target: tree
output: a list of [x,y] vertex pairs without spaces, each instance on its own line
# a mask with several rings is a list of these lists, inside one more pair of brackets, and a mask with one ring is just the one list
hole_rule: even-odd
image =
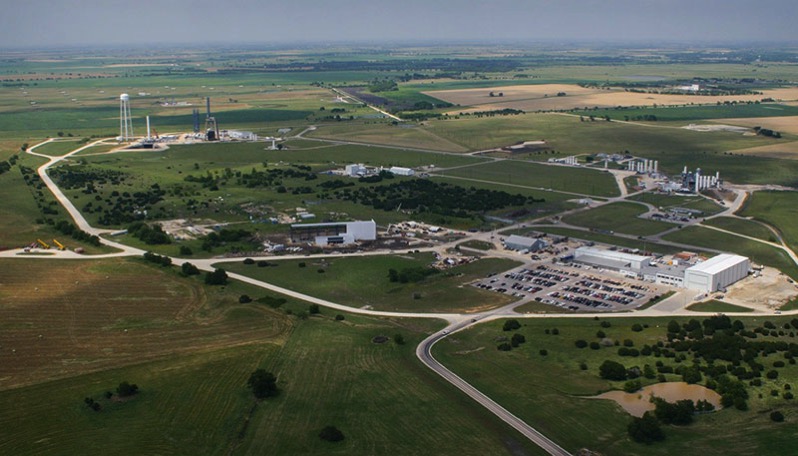
[[621,364],[617,362],[609,360],[605,360],[599,368],[601,378],[609,380],[613,380],[620,381],[625,380],[627,376],[626,368]]
[[241,303],[243,304],[251,302],[253,300],[248,295],[244,294],[239,297],[239,303]]
[[180,255],[185,255],[189,256],[193,254],[193,252],[191,248],[187,246],[183,245],[184,246],[180,246],[180,251],[179,249]]
[[320,312],[320,306],[317,304],[310,304],[309,306],[308,313],[311,314],[319,314]]
[[509,331],[518,329],[522,326],[520,324],[517,320],[513,319],[512,319],[505,321],[505,322],[503,326],[503,331]]
[[326,426],[320,431],[319,436],[321,439],[330,442],[338,442],[344,440],[345,436],[341,431],[334,426],[330,425]]
[[517,333],[513,334],[513,335],[511,339],[511,344],[513,347],[517,347],[522,343],[526,341],[524,336],[521,334]]
[[642,418],[634,418],[627,428],[629,436],[635,441],[640,443],[649,444],[659,441],[664,440],[665,436],[657,420],[650,412],[646,412]]
[[583,348],[587,347],[588,343],[584,340],[580,339],[576,341],[575,342],[575,346],[578,348]]
[[197,275],[200,273],[199,269],[194,265],[192,263],[186,262],[181,265],[181,273],[186,276]]
[[269,397],[277,396],[278,390],[276,383],[276,377],[270,372],[268,372],[261,368],[259,368],[252,373],[249,378],[247,384],[252,390],[254,396],[258,399],[263,399]]
[[228,277],[225,271],[221,268],[217,268],[212,272],[208,272],[205,277],[205,283],[209,285],[226,285],[227,283]]
[[121,397],[128,397],[137,394],[139,387],[135,384],[131,384],[126,381],[122,381],[118,386],[116,390],[117,394]]
[[775,422],[783,422],[784,420],[784,415],[779,411],[774,411],[770,413],[770,419]]
[[403,335],[398,333],[396,334],[395,334],[393,338],[394,342],[398,345],[404,345],[405,341]]

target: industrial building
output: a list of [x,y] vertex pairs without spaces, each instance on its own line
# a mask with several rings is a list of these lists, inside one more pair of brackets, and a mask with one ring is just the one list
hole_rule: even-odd
[[510,235],[504,242],[505,248],[512,250],[534,252],[544,249],[549,245],[543,239],[538,239],[516,235]]
[[290,228],[290,237],[293,242],[311,242],[319,246],[352,244],[358,241],[371,241],[376,240],[376,224],[374,220],[369,221],[336,222],[328,223],[298,224],[292,224]]
[[415,174],[414,170],[410,168],[400,167],[392,166],[394,167],[389,168],[389,171],[394,174],[400,176],[412,176]]
[[642,269],[643,265],[648,263],[651,258],[646,256],[623,252],[592,247],[580,247],[574,251],[574,261],[611,269],[614,269],[626,274],[631,273],[637,275]]
[[368,172],[367,168],[362,164],[350,164],[345,166],[345,171],[346,175],[352,177],[356,177],[366,175]]
[[656,261],[653,257],[591,247],[580,247],[574,251],[573,261],[598,267],[616,270],[627,276],[640,278],[660,284],[695,290],[708,293],[720,290],[746,277],[750,268],[750,262],[748,258],[731,254],[721,254],[708,260],[691,265],[676,258],[666,264]]
[[736,255],[728,254],[722,254],[717,256],[686,269],[684,279],[684,288],[693,289],[708,292],[718,291],[747,276],[750,268],[750,263],[748,258]]

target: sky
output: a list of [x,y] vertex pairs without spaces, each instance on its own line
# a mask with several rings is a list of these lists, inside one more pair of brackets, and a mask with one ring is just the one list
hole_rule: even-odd
[[798,0],[423,0],[27,0],[0,0],[0,48],[100,45],[127,45],[213,43],[225,44],[244,43],[261,44],[358,42],[372,44],[418,41],[502,41],[531,42],[552,41],[645,43],[658,42],[684,42],[702,44],[731,42],[798,41],[795,24],[798,19]]

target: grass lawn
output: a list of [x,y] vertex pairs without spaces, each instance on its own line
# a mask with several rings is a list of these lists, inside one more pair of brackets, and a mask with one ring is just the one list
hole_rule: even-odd
[[[798,407],[791,401],[770,397],[770,388],[782,389],[783,383],[798,380],[798,368],[790,365],[782,370],[778,380],[763,380],[763,387],[749,387],[751,410],[746,412],[731,409],[697,417],[692,425],[683,427],[663,426],[667,440],[650,446],[634,443],[627,437],[626,426],[631,419],[620,407],[609,401],[581,398],[611,389],[621,389],[623,382],[612,382],[599,378],[598,367],[606,359],[617,361],[628,367],[650,365],[662,360],[667,365],[678,365],[673,358],[640,357],[634,358],[617,356],[617,346],[597,350],[575,348],[574,340],[596,341],[597,330],[603,330],[609,338],[616,340],[630,339],[635,347],[655,343],[663,337],[669,319],[641,318],[607,318],[612,327],[603,328],[594,319],[557,318],[521,319],[522,327],[517,332],[525,336],[527,342],[509,352],[497,351],[498,338],[509,337],[510,333],[502,331],[503,320],[488,322],[445,338],[433,348],[435,357],[479,389],[571,452],[583,447],[605,454],[647,455],[694,454],[718,455],[733,454],[755,454],[781,455],[796,435],[793,426],[774,425],[764,411],[778,409],[784,412],[790,422],[798,416]],[[633,332],[630,328],[634,322],[648,327],[641,332]],[[751,319],[742,319],[748,328],[762,323]],[[772,319],[778,327],[790,319]],[[668,381],[677,381],[680,377],[665,373]],[[580,370],[579,363],[586,363],[587,370]],[[545,334],[555,328],[559,335]],[[540,355],[541,348],[547,350],[547,356]],[[728,433],[735,435],[735,439],[728,439]],[[771,360],[760,359],[768,366]],[[644,385],[653,381],[643,379]]]
[[719,228],[752,237],[772,242],[778,242],[776,237],[772,231],[758,222],[749,220],[731,217],[717,217],[702,222],[703,225],[707,225]]
[[717,300],[711,300],[693,304],[688,306],[687,309],[692,311],[699,312],[723,313],[728,312],[752,312],[753,310],[749,308],[740,306]]
[[465,284],[488,274],[502,272],[517,266],[517,262],[503,259],[485,258],[466,265],[445,270],[416,283],[389,282],[388,269],[400,271],[406,268],[424,268],[435,260],[431,254],[396,255],[299,260],[271,261],[272,267],[260,267],[238,263],[227,263],[217,265],[226,270],[269,282],[289,289],[356,308],[367,306],[376,310],[428,312],[465,312],[497,307],[512,301],[510,297],[496,293],[487,292]]
[[569,215],[563,218],[563,222],[579,226],[600,230],[615,231],[627,234],[645,236],[652,235],[673,228],[673,224],[639,218],[637,216],[647,212],[647,208],[641,205],[627,202],[619,202],[606,205]]
[[65,155],[65,154],[85,145],[85,143],[80,142],[76,139],[72,140],[64,140],[54,141],[40,146],[32,150],[36,153],[42,154],[55,157]]
[[701,227],[693,226],[678,231],[665,236],[666,240],[731,252],[748,257],[754,262],[776,268],[794,278],[798,278],[798,268],[787,254],[781,250],[759,242]]

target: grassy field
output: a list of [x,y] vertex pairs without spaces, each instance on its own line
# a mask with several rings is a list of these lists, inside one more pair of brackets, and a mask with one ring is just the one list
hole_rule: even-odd
[[48,143],[40,146],[33,150],[34,152],[55,157],[63,155],[76,149],[84,145],[85,144],[77,140],[61,140]]
[[742,103],[733,105],[705,106],[663,106],[655,108],[634,108],[630,109],[610,108],[586,111],[577,111],[576,114],[587,116],[600,116],[609,115],[612,119],[623,120],[628,120],[644,116],[654,116],[660,121],[696,121],[708,119],[723,119],[780,116],[791,116],[798,115],[798,107],[768,103],[758,104],[748,104]]
[[781,192],[775,191],[754,192],[739,215],[749,216],[769,224],[779,230],[784,238],[785,242],[794,250],[798,248],[798,228],[795,223],[796,217],[798,213],[798,192],[790,191]]
[[[647,357],[631,358],[617,356],[615,347],[596,350],[575,348],[574,343],[576,339],[596,340],[596,332],[601,329],[613,340],[630,339],[635,347],[655,343],[664,336],[668,319],[637,319],[611,318],[611,327],[603,328],[594,319],[568,319],[547,318],[522,320],[522,328],[517,331],[526,337],[526,343],[510,352],[496,352],[497,339],[510,334],[502,330],[502,320],[490,322],[445,338],[434,347],[434,356],[462,377],[570,451],[586,448],[605,454],[641,455],[694,454],[757,454],[780,455],[796,435],[793,426],[773,425],[764,411],[776,408],[783,411],[790,423],[798,414],[798,409],[793,402],[768,396],[771,388],[781,389],[782,384],[798,377],[798,367],[785,367],[777,381],[763,380],[763,387],[751,388],[750,411],[742,412],[731,409],[697,417],[692,425],[683,427],[665,426],[666,440],[650,446],[634,443],[627,438],[626,427],[631,418],[613,402],[582,398],[611,389],[620,389],[623,382],[610,382],[599,378],[598,367],[606,358],[628,365],[652,364],[664,358]],[[634,322],[648,327],[641,332],[634,332],[629,329]],[[746,326],[757,326],[756,320],[744,319]],[[555,328],[559,329],[558,335],[544,333]],[[675,381],[678,377],[666,373],[666,379]],[[788,319],[772,319],[779,326]],[[580,370],[579,363],[586,363],[587,370]],[[726,432],[734,433],[735,439],[728,439]],[[541,348],[547,350],[547,356],[540,355]],[[673,364],[673,360],[664,359],[665,364]],[[717,433],[718,428],[726,429],[724,433]]]
[[423,268],[435,260],[431,254],[407,254],[372,257],[271,261],[276,267],[260,267],[238,263],[217,265],[227,270],[265,281],[296,291],[356,308],[367,306],[376,310],[426,312],[473,312],[496,307],[511,302],[511,297],[463,285],[488,274],[503,272],[517,266],[517,262],[493,258],[481,259],[469,264],[448,269],[416,283],[389,282],[388,269],[400,271],[407,268]]
[[693,304],[688,306],[687,309],[692,311],[699,312],[723,313],[736,312],[752,312],[753,310],[749,308],[739,306],[725,302],[716,300],[711,300]]
[[658,208],[665,210],[676,208],[687,208],[701,211],[706,215],[711,215],[722,211],[724,208],[708,198],[693,195],[687,196],[673,196],[665,194],[647,192],[631,197],[630,200],[639,201],[651,204]]
[[614,203],[569,215],[563,218],[564,222],[593,229],[615,231],[627,234],[646,236],[654,234],[673,228],[672,224],[638,218],[640,214],[647,212],[645,207],[638,204],[622,202],[623,203]]
[[776,236],[770,229],[755,221],[731,217],[718,217],[713,219],[705,220],[702,224],[711,226],[760,239],[772,242],[777,242]]
[[477,180],[537,188],[541,188],[600,196],[616,196],[620,193],[614,180],[610,174],[588,169],[546,165],[530,162],[525,162],[513,160],[491,161],[482,165],[435,172],[437,175],[454,176]]
[[798,280],[798,268],[787,254],[781,250],[759,242],[701,227],[694,226],[683,229],[665,236],[666,240],[731,252],[746,256],[756,263],[773,267]]
[[577,239],[636,249],[651,251],[664,254],[676,253],[682,250],[681,248],[641,240],[618,237],[613,235],[597,233],[572,229],[546,226],[534,226],[536,227],[509,231],[504,234],[518,234],[522,235],[533,231],[537,231],[562,236],[566,236]]

